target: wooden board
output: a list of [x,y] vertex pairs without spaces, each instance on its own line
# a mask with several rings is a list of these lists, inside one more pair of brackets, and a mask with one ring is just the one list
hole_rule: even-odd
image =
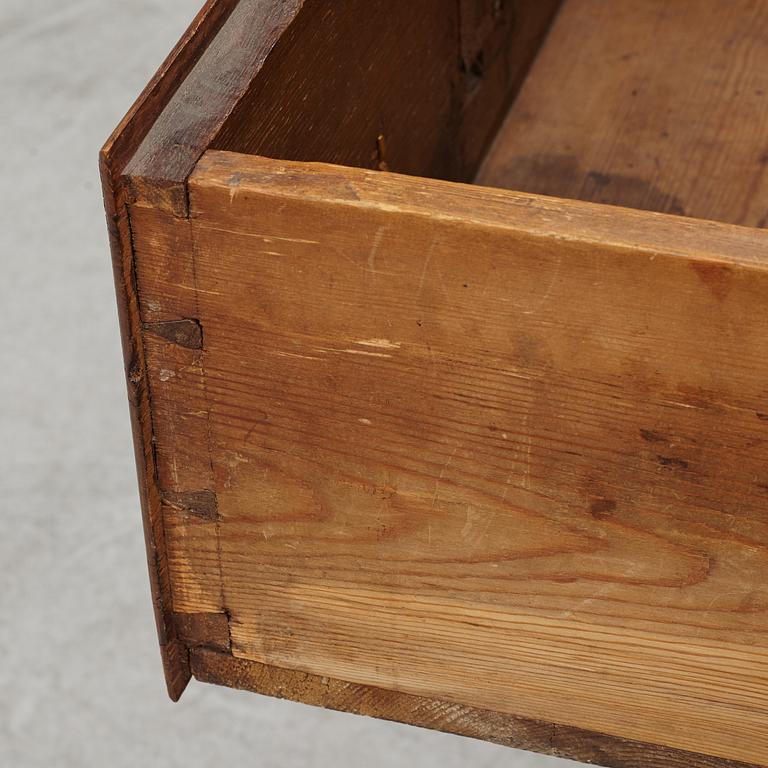
[[[462,180],[471,180],[555,13],[562,0],[509,0],[497,14],[490,0],[422,0],[416,5],[410,0],[349,0],[342,4],[319,0],[239,0],[152,124],[124,169],[134,199],[166,210],[177,216],[186,217],[185,182],[199,158],[208,147],[293,159],[316,160]],[[483,69],[467,79],[463,55],[469,51],[484,62]]]
[[480,184],[761,227],[768,223],[768,45],[768,3],[752,0],[621,0],[567,0],[476,181]]
[[201,681],[356,714],[408,723],[417,726],[484,740],[511,747],[614,768],[745,768],[746,764],[609,736],[558,724],[519,717],[442,701],[261,664],[199,646],[191,651],[191,663],[194,676]]
[[[225,611],[234,657],[711,756],[766,764],[768,565],[765,468],[768,337],[764,332],[768,236],[757,231],[370,172],[207,153],[189,183],[195,296],[204,342],[199,366],[165,374],[167,386],[186,383],[170,401],[186,412],[206,412],[218,542],[182,537],[179,563],[209,562],[209,569],[181,567],[174,573],[174,603],[182,612]],[[221,605],[209,603],[219,586]]]
[[[206,476],[195,448],[206,424],[196,415],[168,422],[174,403],[163,404],[164,360],[196,366],[201,338],[191,318],[190,293],[173,285],[190,277],[187,179],[199,157],[215,142],[226,148],[247,150],[262,139],[258,121],[267,140],[257,148],[269,152],[317,151],[324,159],[361,157],[374,167],[400,166],[403,153],[412,160],[405,170],[439,172],[432,156],[449,158],[454,173],[471,177],[490,139],[489,128],[495,126],[529,64],[561,0],[512,0],[500,13],[485,0],[456,0],[456,4],[420,4],[419,22],[406,29],[415,57],[387,69],[393,58],[382,56],[382,45],[393,41],[369,26],[374,10],[382,23],[414,18],[412,3],[345,4],[354,24],[345,26],[346,36],[331,26],[339,20],[325,0],[209,0],[102,149],[100,165],[110,235],[152,589],[164,667],[170,696],[178,699],[190,677],[186,645],[176,624],[169,571],[180,564],[166,552],[166,538],[205,533],[205,521],[197,526],[165,524],[164,517],[201,491],[187,488],[189,477],[202,484]],[[346,102],[337,102],[337,110],[326,109],[346,91],[322,92],[322,80],[330,78],[329,64],[334,78],[356,83],[357,97],[380,91],[400,107],[411,101],[407,131],[421,140],[405,142],[402,134],[393,146],[388,133],[379,135],[373,110],[386,106],[368,99],[367,108],[344,120],[352,144],[336,154],[342,136],[333,129]],[[486,74],[491,84],[462,82],[462,50],[482,51],[492,41]],[[263,93],[261,83],[279,71],[287,81]],[[278,128],[288,116],[287,126],[302,125],[292,144]],[[375,64],[384,67],[374,88],[359,72],[373,70]],[[308,86],[303,90],[284,87],[299,78]],[[519,12],[525,14],[524,24],[508,23]],[[456,150],[457,163],[446,147],[449,139]],[[315,97],[313,113],[305,102],[307,96]],[[322,140],[309,142],[307,136],[316,131]],[[422,78],[409,77],[412,69],[420,70]],[[356,55],[342,57],[357,43]],[[394,107],[389,103],[389,122],[394,121]],[[304,30],[297,49],[296,30]],[[172,345],[182,337],[181,352]],[[426,159],[417,160],[416,147]]]
[[156,474],[152,413],[140,308],[136,282],[133,239],[126,202],[128,196],[123,176],[126,167],[182,83],[189,75],[233,8],[236,0],[208,0],[205,5],[100,151],[99,164],[107,222],[126,375],[127,389],[152,598],[166,683],[171,699],[178,699],[191,678],[187,647],[179,636],[172,611],[172,600],[161,506],[161,491]]

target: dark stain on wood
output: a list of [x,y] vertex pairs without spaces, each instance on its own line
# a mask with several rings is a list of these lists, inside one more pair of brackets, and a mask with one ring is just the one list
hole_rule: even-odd
[[573,0],[565,2],[512,108],[478,179],[481,184],[759,227],[765,226],[767,181],[763,124],[767,78],[765,38],[768,20],[765,7],[750,0],[733,0],[725,5],[714,0],[698,0],[694,14],[688,4],[654,0],[632,3],[611,3],[606,0]]
[[583,168],[576,157],[564,154],[537,154],[530,156],[514,157],[498,168],[484,170],[483,183],[538,194],[589,201],[639,209],[664,212],[676,215],[685,215],[685,207],[682,200],[644,179],[614,172]]
[[230,638],[229,617],[224,613],[175,613],[174,618],[178,637],[188,648],[199,647],[205,647],[221,651],[228,651],[230,647]]
[[644,429],[640,429],[640,435],[643,440],[650,443],[660,443],[667,442],[667,438],[663,435],[657,432],[650,430]]
[[691,262],[691,267],[716,299],[722,302],[728,295],[732,287],[733,270],[727,265],[713,263],[700,261]]
[[678,469],[682,469],[684,470],[689,468],[688,462],[682,459],[675,457],[669,457],[660,455],[657,457],[659,463],[663,466]]
[[615,511],[617,506],[616,500],[605,498],[600,498],[592,501],[589,508],[590,514],[597,519],[602,520],[610,518]]
[[143,326],[146,332],[164,339],[169,342],[190,349],[203,349],[203,332],[200,321],[193,319],[178,320],[147,323]]
[[187,514],[209,521],[217,521],[219,517],[217,494],[210,490],[195,491],[176,493],[167,491],[163,493],[163,503],[167,506]]

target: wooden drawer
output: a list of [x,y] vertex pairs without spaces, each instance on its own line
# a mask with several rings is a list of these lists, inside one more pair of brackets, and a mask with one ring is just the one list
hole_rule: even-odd
[[768,220],[768,2],[704,0],[538,0],[222,0],[208,4],[107,144],[101,157],[118,293],[154,601],[169,692],[177,699],[191,675],[203,680],[613,766],[768,766],[768,235],[761,229]]

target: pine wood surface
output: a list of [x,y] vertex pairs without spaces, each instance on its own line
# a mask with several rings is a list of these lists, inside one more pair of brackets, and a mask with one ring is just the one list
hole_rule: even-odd
[[175,609],[192,612],[227,611],[235,657],[732,759],[765,762],[766,571],[764,371],[768,341],[761,335],[766,236],[757,231],[621,211],[601,219],[594,206],[338,168],[207,153],[190,181],[192,261],[195,299],[205,341],[200,363],[158,372],[157,396],[172,405],[173,431],[195,414],[207,414],[207,443],[217,504],[215,521],[198,515],[194,525],[215,526],[219,536],[184,534],[172,555]]
[[[762,226],[762,4],[685,0],[688,5],[632,0],[620,7],[595,0],[567,1],[476,181],[516,192],[393,175],[386,170],[457,180],[473,179],[560,2],[458,0],[454,3],[330,4],[322,0],[209,2],[104,149],[101,160],[113,251],[154,599],[169,693],[178,699],[192,671],[201,680],[412,723],[614,767],[767,765],[768,656],[766,649],[768,523],[765,516],[766,235],[754,229],[527,194],[531,191]],[[325,160],[375,171],[296,161]]]
[[602,765],[608,768],[749,768],[748,764],[622,739],[557,724],[512,716],[457,704],[280,668],[238,658],[206,648],[194,648],[191,652],[191,668],[197,680],[237,688],[265,695],[362,715],[397,721],[563,758]]
[[523,191],[598,202],[759,227],[768,224],[768,141],[764,132],[768,116],[768,4],[759,0],[621,0],[568,0],[566,1],[477,178],[477,183]]

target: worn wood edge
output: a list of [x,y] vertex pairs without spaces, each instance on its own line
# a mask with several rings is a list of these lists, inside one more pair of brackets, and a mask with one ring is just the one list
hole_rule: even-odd
[[[305,0],[239,0],[214,35],[203,55],[199,56],[179,88],[173,93],[127,164],[124,181],[130,189],[132,203],[159,208],[179,217],[188,217],[186,182],[203,153],[215,144],[227,121],[248,94],[268,59],[292,26],[299,22],[308,4]],[[512,80],[508,82],[506,56],[498,53],[489,70],[501,73],[505,88],[504,97],[495,108],[496,116],[487,124],[490,132],[478,146],[468,167],[462,169],[462,181],[470,181],[475,174],[481,158],[488,149],[523,81],[560,7],[561,0],[549,0],[536,29],[523,28],[533,53],[522,61]],[[461,123],[457,135],[458,151],[463,157],[468,125],[467,105],[473,101],[472,94],[458,94],[456,119]],[[461,78],[463,31],[459,30],[456,55],[456,77]],[[207,93],[206,109],[202,114],[196,100],[200,93]],[[519,33],[517,19],[513,18],[509,46]],[[458,9],[462,1],[455,0]]]
[[[369,208],[505,230],[554,241],[576,241],[652,257],[659,255],[675,256],[698,261],[713,261],[737,267],[768,270],[768,231],[719,222],[690,219],[673,215],[453,182],[317,163],[293,162],[209,149],[201,158],[189,180],[190,197],[199,188],[219,188],[231,197],[248,194],[327,202],[355,207]],[[191,217],[198,215],[193,202]]]
[[102,153],[101,173],[107,217],[120,330],[122,343],[140,501],[152,599],[164,673],[169,697],[175,701],[179,699],[191,677],[188,654],[177,638],[172,612],[172,601],[164,544],[157,532],[162,529],[161,497],[156,471],[147,373],[133,261],[132,237],[127,209],[119,188],[115,188],[112,174]]
[[223,652],[228,652],[231,647],[231,641],[229,617],[226,613],[176,613],[175,618],[177,630],[181,639],[188,648],[204,647]]
[[[294,22],[304,5],[304,0],[225,0],[227,7],[225,16],[215,28],[210,24],[206,30],[207,44],[187,70],[183,79],[168,97],[123,169],[123,180],[130,193],[132,204],[147,205],[164,210],[183,219],[188,215],[186,182],[200,157],[207,149],[262,67],[266,59],[288,27]],[[204,114],[194,105],[195,94],[205,93],[209,96]],[[254,40],[242,42],[250,34],[255,35]]]
[[203,647],[190,650],[192,675],[199,681],[349,713],[377,718],[482,740],[537,753],[615,768],[766,768],[761,766],[704,755],[616,737],[583,729],[489,711],[453,703],[262,664]]
[[177,635],[165,560],[164,541],[160,540],[162,512],[160,490],[157,484],[147,377],[133,261],[132,238],[124,188],[121,179],[125,167],[160,114],[239,0],[208,0],[204,6],[99,152],[99,165],[109,237],[127,383],[129,405],[151,590],[162,661],[169,696],[175,701],[179,699],[191,677],[187,648]]
[[165,60],[105,143],[101,151],[106,166],[113,175],[113,185],[122,172],[131,156],[138,148],[154,122],[167,105],[173,95],[199,59],[205,49],[237,4],[238,0],[208,0]]

